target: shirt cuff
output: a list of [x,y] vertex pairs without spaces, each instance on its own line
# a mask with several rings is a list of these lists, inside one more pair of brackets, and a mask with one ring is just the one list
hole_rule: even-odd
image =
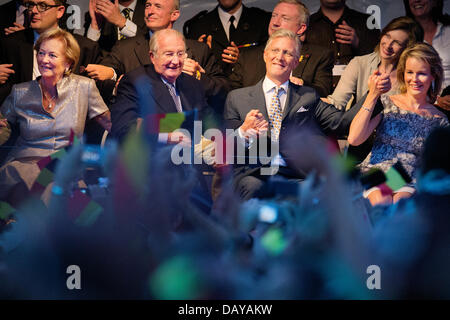
[[237,129],[239,138],[238,140],[247,148],[250,148],[252,145],[254,141],[254,138],[245,138],[245,137],[242,131],[241,127],[240,127]]
[[169,134],[167,133],[159,133],[158,136],[158,142],[160,143],[167,144],[168,142],[168,138]]
[[97,30],[91,27],[91,25],[90,24],[87,34],[87,38],[88,38],[94,41],[98,41],[101,35],[101,29]]
[[137,25],[131,21],[127,19],[126,22],[125,26],[120,30],[119,31],[120,34],[128,38],[136,36],[137,30]]
[[112,78],[109,80],[117,81],[117,76],[116,72],[114,68],[110,68],[113,69],[113,73],[114,73]]

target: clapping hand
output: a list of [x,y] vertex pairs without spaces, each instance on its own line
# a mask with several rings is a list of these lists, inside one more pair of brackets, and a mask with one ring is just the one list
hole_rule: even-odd
[[267,132],[268,128],[268,123],[260,111],[253,108],[246,116],[245,120],[241,127],[242,132],[246,138],[255,137],[263,134]]
[[13,33],[17,31],[24,30],[25,28],[24,26],[15,22],[14,22],[13,26],[9,27],[4,29],[5,33],[5,35],[8,35]]
[[[205,42],[211,50],[212,44],[212,36],[210,35],[206,36],[206,34],[201,35],[198,39],[199,42]],[[206,39],[206,43],[205,41]]]
[[387,73],[381,73],[377,70],[375,70],[369,78],[368,82],[369,92],[377,96],[381,96],[380,95],[390,91],[391,87],[390,75]]
[[14,66],[11,64],[0,64],[0,84],[4,84],[8,79],[10,75],[10,74],[14,74],[16,72],[10,67]]
[[350,26],[344,21],[343,22],[343,23],[338,26],[335,30],[336,41],[343,44],[350,44],[353,48],[357,48],[359,45],[359,39],[356,33],[355,29]]
[[239,49],[235,43],[233,42],[231,42],[231,46],[229,46],[225,49],[223,50],[222,57],[222,61],[226,63],[232,64],[236,63],[239,57]]
[[[126,19],[121,13],[119,7],[119,1],[115,0],[113,4],[110,0],[95,0],[95,12],[99,13],[109,22],[120,28],[124,27],[126,23]],[[90,13],[91,11],[91,2],[90,4]],[[91,16],[92,19],[92,13]]]
[[200,65],[198,62],[192,59],[188,58],[186,58],[183,67],[183,72],[192,76],[197,76],[197,72],[204,73],[205,73],[205,71]]

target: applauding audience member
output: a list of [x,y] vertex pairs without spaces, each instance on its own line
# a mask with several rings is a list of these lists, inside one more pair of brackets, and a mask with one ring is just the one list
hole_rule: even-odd
[[309,43],[319,45],[323,47],[330,48],[334,54],[333,85],[335,87],[345,67],[354,56],[364,55],[373,51],[379,39],[379,29],[369,29],[367,26],[369,15],[361,13],[350,8],[345,5],[345,0],[320,0],[320,7],[319,11],[311,15],[310,24],[306,37]]
[[37,53],[37,66],[41,75],[36,80],[14,85],[11,93],[1,106],[1,114],[6,118],[7,122],[1,121],[0,126],[13,125],[17,124],[20,128],[20,134],[15,147],[9,155],[5,165],[0,168],[0,199],[14,202],[21,198],[26,197],[28,191],[32,186],[40,171],[37,162],[43,157],[47,157],[58,150],[67,146],[72,135],[80,136],[83,134],[86,118],[94,119],[98,122],[108,131],[111,127],[109,111],[102,99],[93,80],[73,74],[73,68],[77,65],[80,54],[80,49],[77,42],[71,34],[60,29],[52,29],[41,35],[34,46]]
[[[290,80],[297,84],[311,86],[323,97],[331,92],[332,84],[332,70],[334,62],[332,51],[304,41],[302,43],[298,67],[294,69]],[[286,29],[290,30],[299,36],[301,40],[304,36],[308,25],[309,17],[309,11],[305,5],[297,0],[280,0],[273,11],[268,30],[269,35],[280,29]],[[230,77],[233,89],[254,85],[265,76],[265,64],[263,59],[264,43],[260,45],[243,49]]]
[[94,41],[98,42],[101,49],[110,51],[116,42],[123,39],[146,33],[146,28],[144,18],[144,12],[145,0],[117,0],[113,1],[107,0],[89,0],[89,10],[85,16],[85,36]]
[[238,47],[243,45],[255,43],[264,43],[267,39],[267,29],[271,15],[267,12],[258,8],[249,8],[243,5],[241,0],[218,0],[218,7],[202,16],[196,16],[194,20],[190,20],[185,23],[184,29],[186,38],[202,41],[207,43],[213,51],[217,61],[221,61],[224,72],[228,75],[231,73],[233,65],[238,61],[240,51]]
[[[361,164],[361,170],[366,171],[374,167],[381,169],[385,172],[398,161],[401,161],[407,172],[413,179],[414,183],[424,141],[433,128],[449,125],[447,117],[432,105],[440,91],[443,78],[443,71],[438,53],[429,44],[419,43],[414,46],[405,50],[402,54],[397,69],[397,78],[401,94],[389,96],[385,95],[391,88],[389,75],[380,75],[376,70],[369,78],[369,92],[362,107],[352,122],[348,139],[350,145],[358,145],[365,141],[376,128],[376,138],[371,152]],[[393,191],[393,195],[384,195],[380,189],[374,188],[367,191],[366,195],[373,205],[383,203],[390,203],[395,202],[402,198],[411,196],[415,190],[414,184]],[[384,106],[383,112],[373,117],[375,106],[380,98]]]
[[391,21],[382,31],[380,40],[374,52],[366,55],[353,58],[348,65],[340,79],[338,84],[333,93],[327,97],[329,103],[333,104],[339,109],[344,109],[354,95],[354,102],[358,101],[368,92],[368,86],[367,81],[376,69],[380,75],[385,74],[389,75],[390,81],[392,85],[391,94],[397,92],[397,83],[396,79],[397,71],[397,64],[403,51],[408,47],[423,41],[423,30],[415,21],[408,17],[400,17]]

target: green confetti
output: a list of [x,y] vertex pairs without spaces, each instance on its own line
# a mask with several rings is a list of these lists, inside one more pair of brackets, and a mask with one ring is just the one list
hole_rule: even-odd
[[194,265],[188,257],[178,256],[168,260],[161,264],[158,268],[152,275],[150,279],[150,290],[156,299],[169,300],[176,300],[195,299],[200,297],[201,286],[199,282],[199,276]]
[[261,242],[263,246],[267,251],[273,255],[278,255],[282,253],[285,249],[287,246],[287,242],[284,238],[282,232],[279,228],[273,228],[275,229],[270,229],[262,236],[261,241]]
[[77,218],[75,223],[80,226],[88,227],[93,225],[97,220],[103,211],[103,209],[99,204],[94,201],[90,201],[86,207],[84,209],[78,218]]
[[165,115],[165,117],[160,119],[159,126],[159,132],[164,133],[169,133],[174,131],[177,129],[181,128],[181,126],[185,120],[185,114],[183,113],[169,113]]
[[16,210],[8,204],[9,203],[4,202],[0,202],[0,218],[2,219],[6,219]]
[[402,177],[398,171],[393,167],[391,167],[386,173],[386,185],[387,185],[394,191],[399,189],[404,186],[406,182]]

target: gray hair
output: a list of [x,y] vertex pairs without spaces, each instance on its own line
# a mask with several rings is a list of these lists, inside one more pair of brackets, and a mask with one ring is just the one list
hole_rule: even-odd
[[301,43],[299,38],[295,33],[290,30],[284,29],[280,29],[276,31],[269,37],[264,50],[266,51],[269,47],[274,39],[281,38],[288,38],[294,41],[295,43],[295,52],[297,60],[300,57]]
[[185,44],[185,39],[182,33],[174,29],[163,29],[153,33],[153,34],[149,42],[150,53],[151,52],[155,54],[156,54],[158,50],[158,46],[159,40],[162,37],[166,37],[170,35],[174,35],[182,39]]
[[302,23],[306,24],[307,27],[309,24],[310,13],[308,8],[307,8],[305,4],[298,0],[280,0],[277,4],[277,5],[282,3],[293,4],[297,6],[298,7],[299,15],[299,24],[303,24]]

